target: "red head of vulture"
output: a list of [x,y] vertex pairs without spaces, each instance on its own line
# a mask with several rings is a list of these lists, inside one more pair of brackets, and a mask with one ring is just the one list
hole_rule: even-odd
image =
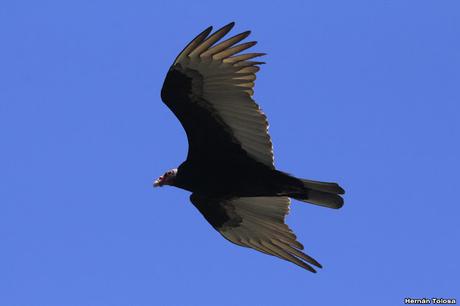
[[345,192],[338,184],[301,179],[275,169],[272,144],[268,131],[267,118],[252,98],[254,83],[261,62],[252,60],[265,54],[261,53],[241,53],[257,43],[253,41],[241,43],[251,32],[244,32],[222,41],[223,37],[233,28],[233,22],[211,34],[212,27],[208,28],[191,41],[177,57],[167,74],[161,93],[162,100],[178,118],[186,132],[189,146],[187,158],[179,167],[168,171],[154,182],[154,186],[170,185],[192,192],[190,200],[212,226],[228,240],[238,245],[248,247],[289,261],[312,272],[316,272],[311,266],[322,267],[316,260],[302,252],[303,246],[285,223],[285,216],[289,213],[290,198],[305,202],[336,209],[343,205],[343,200],[339,195]]

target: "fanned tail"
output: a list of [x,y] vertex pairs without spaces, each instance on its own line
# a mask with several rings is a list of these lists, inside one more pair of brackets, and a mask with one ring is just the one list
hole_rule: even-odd
[[342,207],[344,203],[343,199],[340,195],[345,193],[343,189],[336,183],[322,182],[303,179],[297,179],[303,183],[303,190],[300,192],[296,192],[290,196],[300,201],[306,202],[325,207],[337,209]]
[[296,178],[286,173],[276,170],[279,181],[282,186],[282,194],[303,202],[305,202],[325,207],[337,209],[342,207],[344,203],[343,197],[339,196],[345,193],[344,189],[340,187],[337,183],[315,181],[311,180]]

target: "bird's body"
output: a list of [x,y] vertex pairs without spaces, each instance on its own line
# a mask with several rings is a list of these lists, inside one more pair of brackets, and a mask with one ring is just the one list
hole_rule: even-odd
[[268,121],[252,98],[255,75],[262,63],[249,60],[264,54],[252,53],[232,56],[253,46],[255,42],[236,44],[249,35],[247,31],[216,44],[233,26],[233,22],[209,36],[211,27],[198,35],[178,56],[168,72],[161,93],[162,99],[180,121],[186,132],[189,144],[187,159],[176,169],[167,172],[155,182],[155,186],[172,185],[192,192],[190,199],[212,226],[230,241],[285,259],[314,272],[309,263],[320,267],[319,263],[301,251],[303,247],[283,221],[289,210],[290,198],[332,208],[340,208],[344,203],[339,195],[344,191],[336,184],[299,179],[275,169],[271,139],[268,133]]

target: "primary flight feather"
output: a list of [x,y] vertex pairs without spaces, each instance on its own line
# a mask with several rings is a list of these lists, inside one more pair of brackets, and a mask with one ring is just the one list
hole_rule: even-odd
[[267,118],[252,98],[256,75],[262,62],[254,60],[265,53],[240,53],[256,45],[255,41],[241,43],[251,32],[244,32],[222,41],[223,37],[233,28],[233,22],[211,34],[212,26],[206,29],[191,41],[177,57],[168,72],[161,93],[162,99],[180,121],[187,135],[189,147],[186,161],[177,168],[168,171],[154,182],[154,186],[169,185],[191,191],[190,200],[213,227],[227,239],[235,244],[247,247],[287,260],[315,273],[313,266],[322,267],[317,261],[302,252],[303,246],[285,223],[285,216],[289,213],[290,198],[330,208],[340,208],[344,201],[339,195],[345,192],[338,184],[300,179],[275,169],[272,143],[269,135]]

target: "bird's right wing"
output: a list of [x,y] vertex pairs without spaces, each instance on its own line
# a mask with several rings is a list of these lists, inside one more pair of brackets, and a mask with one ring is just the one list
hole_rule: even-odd
[[188,161],[208,161],[224,157],[227,161],[234,161],[247,156],[269,167],[274,168],[272,143],[268,131],[268,123],[266,117],[252,98],[255,75],[261,62],[251,61],[252,58],[263,55],[263,53],[253,53],[237,54],[253,46],[256,42],[238,43],[249,35],[249,31],[234,36],[224,41],[220,41],[232,28],[235,23],[231,23],[210,35],[212,28],[208,28],[191,41],[178,56],[167,74],[161,93],[163,101],[172,110],[183,126],[187,134],[189,144]]
[[311,257],[302,252],[303,248],[302,244],[296,240],[296,236],[289,227],[285,224],[284,220],[289,211],[290,201],[289,197],[246,197],[227,199],[205,197],[194,193],[190,198],[192,202],[211,225],[228,240],[238,245],[255,249],[255,250],[284,259],[312,272],[316,272],[311,265],[322,268],[319,263]]

